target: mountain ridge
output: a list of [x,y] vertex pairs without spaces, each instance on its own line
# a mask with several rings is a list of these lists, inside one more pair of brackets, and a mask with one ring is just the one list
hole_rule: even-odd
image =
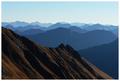
[[[111,77],[94,66],[91,66],[91,64],[87,63],[87,61],[80,56],[77,51],[74,50],[71,46],[62,44],[55,48],[49,48],[39,45],[38,45],[26,38],[18,35],[9,29],[3,28],[2,29],[2,78],[5,79],[112,79]],[[11,67],[13,68],[8,68]]]

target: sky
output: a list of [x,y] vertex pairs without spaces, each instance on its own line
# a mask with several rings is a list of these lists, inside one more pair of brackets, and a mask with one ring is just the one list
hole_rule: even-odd
[[2,22],[9,22],[20,21],[31,22],[35,22],[50,23],[60,22],[64,22],[75,23],[73,22],[82,23],[98,23],[105,24],[118,25],[118,3],[116,2],[2,2]]

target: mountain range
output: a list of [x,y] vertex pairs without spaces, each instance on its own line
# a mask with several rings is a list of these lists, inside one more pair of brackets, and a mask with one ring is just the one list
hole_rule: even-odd
[[51,47],[55,47],[59,44],[62,43],[71,45],[74,48],[78,50],[81,49],[85,49],[91,47],[92,47],[103,44],[109,43],[113,41],[117,38],[118,34],[118,30],[116,26],[109,25],[107,26],[99,24],[95,24],[91,25],[87,24],[82,24],[80,27],[76,26],[71,25],[73,24],[65,23],[58,23],[60,22],[53,24],[49,25],[49,27],[42,27],[39,22],[34,23],[29,23],[17,21],[16,22],[8,23],[3,22],[2,25],[6,27],[4,28],[8,28],[11,29],[18,34],[26,37],[38,43],[38,44],[42,43],[45,46]]
[[2,22],[2,26],[5,27],[9,27],[13,29],[11,30],[15,29],[13,30],[19,30],[17,29],[22,30],[23,29],[24,31],[27,27],[27,29],[32,29],[30,28],[35,29],[33,28],[38,29],[40,29],[46,31],[44,30],[49,30],[61,27],[66,28],[71,28],[71,26],[75,26],[79,28],[83,29],[87,31],[98,30],[105,30],[113,32],[115,34],[119,33],[117,32],[118,28],[118,26],[108,25],[97,24],[93,24],[79,23],[70,23],[64,22],[50,23],[45,23],[35,22],[29,23],[27,22],[17,21],[15,22]]
[[[70,45],[77,50],[81,49],[85,49],[86,48],[95,46],[103,44],[109,43],[113,41],[118,37],[116,36],[111,32],[103,30],[97,30],[91,31],[84,33],[77,32],[80,31],[84,32],[81,30],[75,31],[70,29],[64,28],[57,28],[55,29],[44,32],[42,32],[35,34],[31,35],[33,34],[27,35],[29,34],[25,35],[26,34],[22,35],[34,41],[39,44],[43,44],[45,46],[51,47],[55,47],[61,43],[68,44]],[[19,34],[21,35],[24,33]],[[33,31],[34,33],[34,30]]]
[[37,45],[37,44],[22,36],[20,36],[11,30],[10,29],[2,28],[2,78],[5,79],[112,79],[111,77],[99,69],[94,65],[81,56],[80,56],[78,52],[74,50],[71,46],[62,44],[55,48],[51,48],[45,47],[41,45]]
[[[29,23],[17,21],[18,24],[15,24],[16,23],[16,22],[1,23],[4,28],[10,29],[14,32],[20,36],[23,36],[30,40],[34,42],[38,45],[51,48],[55,48],[62,43],[65,45],[63,46],[69,45],[74,49],[78,51],[79,51],[80,55],[84,56],[86,58],[102,70],[111,76],[116,79],[118,78],[118,26],[109,25],[95,24],[73,23],[69,23],[59,22],[54,24],[52,23],[41,23],[37,22]],[[14,27],[14,23],[15,25]],[[21,24],[23,25],[20,25]]]

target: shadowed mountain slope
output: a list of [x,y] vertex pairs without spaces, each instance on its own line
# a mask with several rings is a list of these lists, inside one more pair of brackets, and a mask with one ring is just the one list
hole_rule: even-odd
[[118,53],[118,39],[116,39],[116,40],[108,44],[104,44],[99,46],[97,46],[90,48],[82,50],[79,50],[79,53],[86,58],[96,65],[104,71],[108,73],[108,74],[114,78],[116,78],[117,80],[118,76],[118,56],[119,58]]
[[12,31],[8,29],[4,28],[2,28],[2,78],[5,79],[111,79],[111,77],[106,74],[90,63],[84,58],[79,55],[73,48],[68,45],[65,46],[62,44],[55,48],[50,48],[44,47],[40,45],[39,46],[34,43],[28,39],[24,37],[20,36],[16,34]]

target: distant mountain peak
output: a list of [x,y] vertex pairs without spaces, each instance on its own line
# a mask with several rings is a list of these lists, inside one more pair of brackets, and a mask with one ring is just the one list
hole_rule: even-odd
[[105,26],[99,23],[97,23],[92,25],[93,26]]
[[71,25],[67,23],[62,23],[58,22],[50,26],[52,28],[57,28],[61,27],[65,28],[69,28]]

